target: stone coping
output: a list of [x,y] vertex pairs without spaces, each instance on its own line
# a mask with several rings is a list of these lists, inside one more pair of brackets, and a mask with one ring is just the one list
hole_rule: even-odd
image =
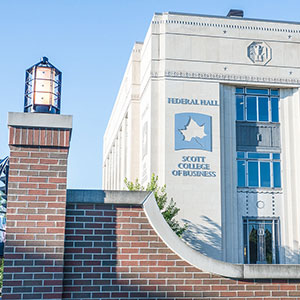
[[139,192],[121,191],[85,190],[68,189],[67,192],[67,203],[96,203],[103,204],[136,205],[143,206],[146,215],[151,225],[157,234],[170,249],[181,258],[200,270],[220,275],[225,277],[239,279],[300,279],[300,264],[291,265],[281,264],[268,264],[260,265],[236,264],[225,262],[208,257],[195,250],[188,245],[174,233],[164,219],[158,207],[155,199],[153,193],[143,191]]
[[88,203],[111,204],[122,204],[126,205],[130,204],[131,205],[135,204],[138,205],[142,205],[143,201],[152,193],[144,191],[125,191],[95,190],[67,189],[67,203]]
[[45,113],[34,113],[8,112],[8,126],[17,127],[27,127],[50,128],[72,129],[72,115],[64,115]]

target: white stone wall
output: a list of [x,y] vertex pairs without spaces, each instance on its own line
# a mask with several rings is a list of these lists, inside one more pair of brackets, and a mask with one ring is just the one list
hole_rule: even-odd
[[[179,219],[190,224],[184,237],[194,248],[211,257],[234,263],[243,263],[243,242],[242,217],[248,216],[269,217],[279,217],[281,237],[280,263],[299,263],[299,226],[300,206],[298,205],[299,153],[300,114],[298,89],[300,85],[300,25],[286,22],[263,21],[238,18],[226,18],[184,14],[166,13],[154,15],[143,45],[137,45],[128,65],[104,139],[104,189],[120,189],[124,187],[122,181],[125,176],[132,180],[138,178],[144,186],[149,182],[152,173],[158,175],[160,184],[166,184],[169,197],[174,199],[180,209]],[[280,89],[280,110],[282,161],[282,190],[269,190],[237,189],[236,159],[235,86],[271,87]],[[211,117],[212,146],[210,150],[192,149],[175,149],[175,118],[179,113],[192,114],[203,114]],[[179,165],[188,157],[199,158],[217,176],[190,176],[178,175]],[[177,99],[193,99],[215,101],[215,105],[198,105],[184,103],[176,104],[169,102],[168,98]],[[265,52],[262,60],[252,50],[252,45],[261,46]],[[264,207],[257,207],[257,201],[263,201]]]
[[139,137],[140,131],[140,112],[139,108],[140,104],[140,62],[142,43],[136,43],[134,47],[126,69],[116,101],[107,127],[103,139],[103,189],[125,189],[124,180],[126,176],[130,180],[135,180],[139,175],[139,166],[140,162],[139,155],[139,145],[140,141]]

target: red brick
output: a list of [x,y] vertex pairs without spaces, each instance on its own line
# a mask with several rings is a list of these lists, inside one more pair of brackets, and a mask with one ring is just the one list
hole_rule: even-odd
[[46,195],[47,191],[45,190],[33,189],[35,190],[31,189],[29,191],[28,189],[28,194],[31,195]]
[[27,129],[21,129],[21,134],[20,132],[21,136],[21,139],[20,144],[25,145],[27,144]]
[[28,215],[28,220],[39,220],[39,221],[47,219],[46,218],[46,216],[45,215],[41,215],[37,214],[38,215]]
[[64,230],[65,232],[64,228],[47,228],[46,233],[55,234],[64,234]]
[[39,161],[39,159],[37,158],[20,158],[20,163],[33,164],[37,164]]
[[29,156],[29,152],[27,151],[11,151],[10,154],[11,157],[27,157]]
[[33,143],[31,144],[36,145],[40,144],[39,143],[39,137],[40,133],[38,129],[35,129],[33,133]]
[[67,179],[65,178],[49,178],[49,182],[52,183],[66,183],[67,181]]
[[29,188],[27,189],[31,188],[29,189],[36,188],[38,187],[36,183],[29,183],[25,182],[27,183],[21,183],[19,184],[19,188]]
[[16,128],[12,127],[9,126],[9,145],[13,144],[14,142],[15,136],[15,132]]
[[57,185],[56,184],[44,183],[40,183],[38,186],[39,189],[56,189],[57,187]]
[[36,165],[30,165],[30,168],[28,169],[33,170],[49,170],[49,166],[47,165],[42,165],[38,164]]
[[24,176],[20,177],[22,176],[10,176],[9,179],[10,182],[27,182],[28,180],[28,178]]
[[29,177],[28,180],[30,182],[47,182],[48,180],[48,178],[46,177]]

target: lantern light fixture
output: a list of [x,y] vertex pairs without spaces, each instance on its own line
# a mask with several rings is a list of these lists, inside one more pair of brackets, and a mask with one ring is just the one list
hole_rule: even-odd
[[25,112],[49,113],[56,114],[60,114],[61,98],[61,89],[62,73],[55,67],[50,63],[47,57],[42,57],[40,62],[34,65],[26,70],[25,83],[24,111]]

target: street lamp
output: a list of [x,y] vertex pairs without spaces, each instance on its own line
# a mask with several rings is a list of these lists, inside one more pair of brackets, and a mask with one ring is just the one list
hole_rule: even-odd
[[42,57],[40,62],[34,65],[26,70],[25,85],[24,112],[32,112],[45,113],[60,114],[61,88],[62,73],[49,62],[47,57]]

